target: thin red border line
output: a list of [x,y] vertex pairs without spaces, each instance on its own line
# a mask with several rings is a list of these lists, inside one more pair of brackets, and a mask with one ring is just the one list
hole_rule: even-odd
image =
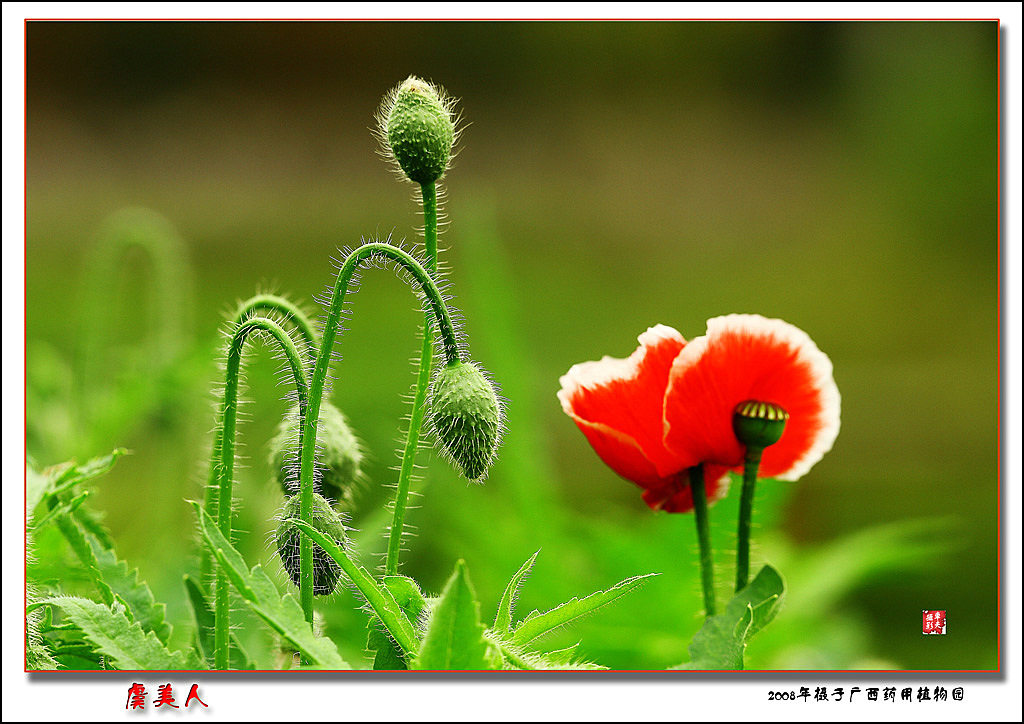
[[746,18],[656,17],[643,18],[599,17],[582,18],[566,17],[538,17],[530,18],[502,17],[450,18],[418,17],[388,18],[380,17],[358,18],[324,17],[273,18],[189,17],[57,17],[51,18],[40,17],[36,18],[25,18],[23,22],[134,22],[138,21],[201,22],[993,22],[1000,23],[1002,18],[956,17],[917,17],[895,18],[873,17],[855,18],[833,17],[802,18],[782,17],[771,18],[755,17]]
[[[996,193],[995,197],[996,219],[996,393],[998,401],[996,416],[996,548],[996,612],[995,669],[861,669],[856,671],[867,674],[989,674],[1002,672],[1002,574],[1001,519],[1002,507],[1001,422],[1002,403],[1001,314],[1000,304],[1002,297],[1001,273],[1002,259],[1001,189],[1002,107],[1001,18],[968,18],[962,17],[892,18],[604,18],[614,22],[629,22],[633,20],[687,20],[693,22],[821,22],[828,19],[837,22],[995,22],[996,132]],[[453,22],[452,18],[79,18],[25,17],[23,79],[25,103],[22,115],[26,142],[22,165],[22,179],[25,195],[22,203],[23,231],[23,278],[28,279],[29,262],[28,127],[29,98],[28,93],[28,23],[34,22],[206,22],[272,23],[277,22],[412,22]],[[704,673],[805,674],[848,674],[850,669],[750,669],[740,672],[724,669],[707,669]],[[670,669],[609,669],[603,673],[672,674]],[[529,23],[529,18],[459,18],[455,22],[501,22],[506,19]],[[28,347],[23,348],[23,389],[28,390],[29,380]],[[90,669],[60,669],[62,673],[91,674],[122,674],[128,671],[97,672]],[[25,439],[28,446],[29,394],[23,394],[22,404],[25,421]],[[28,340],[28,284],[24,290],[23,332]],[[25,567],[24,608],[29,606],[29,564],[26,556]],[[186,674],[221,674],[218,669],[168,670]],[[602,18],[533,18],[545,22],[600,20]],[[26,503],[29,498],[29,468],[26,462],[22,491]],[[26,553],[29,549],[29,530],[27,524],[22,532]],[[24,655],[25,673],[48,673],[28,668],[28,647]],[[260,669],[246,671],[251,674],[278,673],[279,669]],[[471,670],[442,672],[452,674],[481,672]],[[23,635],[28,633],[28,619],[24,619]],[[349,673],[372,670],[336,670]]]

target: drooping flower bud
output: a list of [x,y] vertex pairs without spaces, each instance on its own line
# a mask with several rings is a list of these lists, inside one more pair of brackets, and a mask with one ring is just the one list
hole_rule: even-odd
[[[323,454],[319,457],[320,491],[326,498],[333,500],[346,507],[352,505],[354,492],[360,487],[363,454],[359,440],[351,430],[343,413],[336,407],[325,400],[321,404],[317,444]],[[296,454],[299,437],[298,410],[294,406],[283,420],[278,433],[270,442],[270,461],[275,478],[286,496],[290,496],[297,492],[298,470],[294,458]]]
[[407,177],[415,183],[428,184],[437,181],[446,171],[451,157],[455,134],[455,128],[452,116],[452,101],[430,83],[411,75],[386,97],[378,116],[381,127],[382,140]]
[[[294,495],[287,499],[280,515],[281,521],[276,532],[276,543],[278,552],[284,567],[295,586],[300,586],[300,540],[302,535],[294,524],[287,522],[292,518],[300,518],[300,495]],[[313,543],[313,595],[328,595],[335,590],[342,574],[340,567],[323,549]],[[346,539],[345,527],[340,517],[325,498],[314,492],[312,506],[312,513],[309,522],[317,531],[341,543]]]
[[494,457],[501,428],[501,410],[494,388],[476,365],[470,362],[459,362],[440,369],[434,379],[431,392],[430,417],[434,431],[444,450],[471,481],[484,477]]
[[733,419],[733,430],[740,443],[749,448],[757,448],[762,449],[774,444],[782,437],[789,415],[781,406],[773,403],[754,400],[749,400],[738,404],[734,410]]

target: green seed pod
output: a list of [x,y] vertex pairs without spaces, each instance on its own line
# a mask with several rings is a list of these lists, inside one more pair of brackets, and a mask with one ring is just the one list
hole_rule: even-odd
[[440,369],[434,379],[431,392],[430,419],[436,436],[445,451],[471,481],[485,476],[494,456],[501,428],[501,411],[494,387],[472,362],[459,362]]
[[[352,432],[343,413],[336,407],[325,400],[321,405],[317,443],[323,453],[320,457],[320,491],[325,497],[335,501],[345,507],[351,507],[354,495],[362,478],[361,469],[363,454],[359,440]],[[297,469],[295,461],[299,436],[297,406],[285,416],[278,433],[270,442],[270,461],[275,479],[286,496],[292,496],[297,490]]]
[[776,404],[753,400],[749,400],[736,405],[733,416],[733,426],[734,432],[739,442],[749,448],[765,448],[778,442],[784,431],[789,415],[783,408]]
[[[291,518],[300,518],[300,495],[294,495],[286,500],[280,515],[281,522],[276,532],[276,543],[278,552],[285,569],[295,586],[300,586],[300,540],[302,535],[294,525],[287,522]],[[341,577],[341,570],[337,563],[321,548],[313,543],[313,595],[328,595],[335,590]],[[310,524],[319,532],[341,543],[346,539],[345,528],[341,519],[326,499],[314,492]]]
[[411,75],[386,97],[378,116],[382,139],[390,153],[410,180],[421,185],[435,182],[444,174],[450,162],[455,135],[455,129],[452,117],[452,101],[430,83]]

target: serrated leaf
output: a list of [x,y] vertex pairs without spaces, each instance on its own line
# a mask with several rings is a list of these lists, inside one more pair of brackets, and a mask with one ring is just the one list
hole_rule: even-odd
[[[193,614],[196,627],[194,640],[197,652],[209,663],[213,662],[215,617],[205,592],[200,583],[188,575],[184,575],[184,582]],[[229,653],[229,664],[232,669],[245,670],[251,670],[257,668],[239,642],[235,634],[231,631],[230,635],[231,647]]]
[[412,668],[422,670],[451,670],[472,671],[493,668],[495,663],[489,655],[490,644],[484,635],[485,629],[480,620],[479,608],[464,562],[460,560],[446,585],[439,602],[433,610],[427,630],[418,653],[411,663]]
[[379,585],[365,569],[354,563],[343,548],[335,541],[301,520],[291,517],[287,522],[294,525],[300,532],[308,537],[337,563],[359,591],[399,646],[408,654],[415,653],[419,645],[413,626],[388,588]]
[[530,572],[540,551],[538,550],[529,558],[511,579],[503,594],[498,607],[493,626],[494,630],[502,634],[507,633],[511,630],[512,622],[512,617],[521,586],[523,582]]
[[93,536],[100,545],[107,549],[114,549],[114,542],[110,534],[103,521],[105,516],[101,513],[93,510],[90,507],[82,505],[72,511],[72,515],[78,524],[88,533]]
[[[115,594],[109,585],[103,579],[95,553],[86,536],[74,518],[69,515],[57,515],[54,520],[57,526],[82,564],[88,577],[96,587],[102,600],[107,606],[111,606],[115,599]],[[49,502],[55,509],[59,506],[57,498],[51,498]]]
[[168,644],[172,630],[170,625],[166,620],[166,606],[162,603],[157,603],[148,585],[138,580],[138,569],[130,569],[126,562],[118,559],[114,551],[103,547],[101,543],[92,536],[87,536],[87,540],[93,551],[97,567],[104,581],[108,585],[115,595],[127,605],[133,619],[141,625],[144,630],[153,631],[164,644]]
[[268,625],[289,642],[314,666],[332,669],[351,669],[341,656],[331,639],[316,637],[305,619],[301,605],[289,594],[281,595],[274,584],[258,564],[249,571],[242,557],[224,536],[206,511],[197,503],[192,502],[198,515],[201,531],[208,545],[237,592]]
[[539,652],[529,651],[515,645],[506,637],[492,630],[487,633],[488,638],[497,648],[504,660],[504,668],[523,670],[576,670],[580,671],[597,670],[605,670],[606,667],[583,661],[573,661],[576,651],[577,645],[551,652]]
[[730,600],[724,613],[709,617],[695,636],[688,649],[691,661],[679,668],[707,670],[743,670],[743,656],[748,640],[773,619],[779,610],[784,592],[784,585],[780,575],[773,567],[766,565],[750,583]]
[[[119,669],[147,671],[193,669],[206,668],[196,656],[168,650],[153,632],[144,631],[138,623],[130,621],[120,605],[110,608],[87,599],[66,596],[48,598],[45,602],[58,606],[71,621],[80,628],[88,641]],[[60,654],[83,653],[69,649]]]
[[609,589],[591,594],[582,599],[574,598],[544,613],[535,610],[513,631],[512,642],[518,645],[523,645],[553,630],[566,625],[616,600],[622,596],[639,588],[651,577],[659,574],[652,573],[633,577],[624,580]]

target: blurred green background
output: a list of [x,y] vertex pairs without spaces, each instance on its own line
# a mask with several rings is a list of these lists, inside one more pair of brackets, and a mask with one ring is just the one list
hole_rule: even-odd
[[[220,382],[218,328],[233,303],[262,289],[287,293],[308,303],[332,281],[335,250],[375,236],[415,241],[420,220],[411,185],[398,182],[378,156],[373,115],[384,92],[412,73],[434,80],[460,100],[465,128],[447,186],[442,247],[473,356],[494,373],[509,401],[506,445],[485,486],[466,485],[444,461],[424,453],[425,481],[403,570],[438,592],[459,557],[465,558],[488,619],[509,576],[539,547],[542,553],[520,600],[520,615],[649,571],[664,573],[638,593],[559,636],[589,658],[614,668],[660,669],[681,662],[701,617],[692,516],[653,515],[634,488],[605,468],[555,400],[559,377],[575,362],[631,353],[638,333],[658,322],[698,337],[707,318],[738,311],[781,317],[805,330],[832,359],[843,400],[843,426],[834,449],[799,483],[763,483],[756,507],[755,560],[771,559],[787,578],[790,602],[747,654],[752,668],[861,668],[972,669],[997,667],[997,31],[995,23],[304,23],[30,23],[27,28],[27,271],[28,453],[41,466],[130,447],[95,495],[125,559],[137,566],[176,620],[187,617],[180,575],[194,565],[194,521],[183,499],[200,497],[213,421],[212,391]],[[368,446],[370,480],[354,516],[368,565],[383,548],[381,508],[390,489],[420,317],[410,293],[391,272],[369,271],[353,300],[333,397]],[[276,360],[259,351],[252,356],[238,495],[240,543],[249,561],[271,558],[267,543],[281,495],[270,486],[266,445],[285,409]],[[89,259],[105,219],[124,206],[146,206],[164,215],[179,231],[188,275],[155,300],[152,266],[144,254],[128,252],[116,273],[99,279]],[[723,596],[731,576],[738,484],[712,511]],[[329,632],[358,662],[361,621],[348,592],[324,606]],[[920,610],[947,609],[948,635],[921,636]],[[182,330],[164,338],[150,330],[170,320]]]

